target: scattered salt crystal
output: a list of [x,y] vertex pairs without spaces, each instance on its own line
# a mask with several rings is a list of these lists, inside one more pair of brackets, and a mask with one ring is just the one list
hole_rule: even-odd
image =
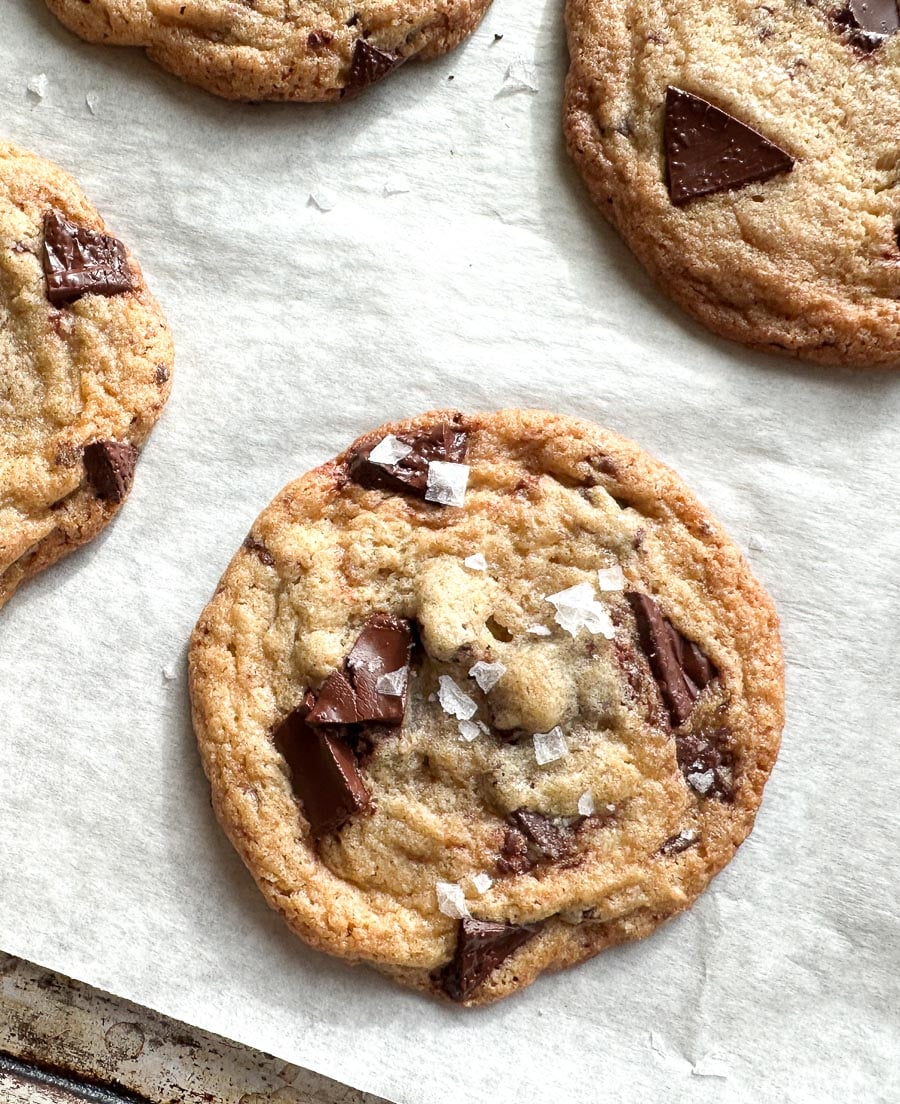
[[460,720],[469,720],[477,710],[477,703],[458,686],[450,676],[440,675],[439,682],[438,698],[444,711]]
[[598,570],[599,588],[601,592],[606,592],[623,591],[625,584],[625,578],[621,567],[617,565],[612,567]]
[[474,678],[481,690],[486,693],[490,692],[497,684],[508,669],[501,662],[490,663],[479,661],[470,668],[468,673],[470,677]]
[[493,881],[490,876],[485,873],[480,873],[471,877],[471,882],[476,892],[481,895],[488,891],[492,887]]
[[85,102],[91,115],[97,115],[97,110],[98,98],[96,93],[90,91],[85,98]]
[[472,742],[481,734],[482,730],[478,722],[466,719],[463,719],[458,721],[459,734],[461,739],[468,743]]
[[711,1055],[700,1058],[693,1066],[691,1071],[694,1076],[728,1079],[730,1070],[727,1063],[723,1058]]
[[545,626],[537,623],[526,627],[525,632],[534,635],[544,637],[551,635],[551,630]]
[[174,664],[170,664],[165,666],[162,670],[163,677],[165,681],[174,681],[177,676],[176,670]]
[[46,75],[42,73],[29,78],[26,84],[27,90],[39,99],[43,99],[46,95],[48,88],[48,79]]
[[464,565],[470,569],[476,571],[487,571],[487,562],[483,554],[479,552],[469,556],[464,559]]
[[394,174],[385,181],[383,190],[385,196],[407,193],[411,190],[407,177],[401,174]]
[[760,551],[766,551],[767,546],[763,539],[756,534],[752,534],[749,540],[748,544],[749,550]]
[[509,93],[520,92],[537,93],[539,89],[534,65],[526,58],[521,55],[512,59],[506,71],[502,92]]
[[468,909],[463,891],[459,884],[446,882],[437,882],[435,887],[439,911],[450,918],[457,919],[467,918],[471,915]]
[[547,733],[537,733],[533,735],[533,740],[536,762],[540,765],[548,764],[566,756],[569,751],[561,728],[557,725]]
[[687,775],[686,779],[691,786],[698,794],[703,795],[709,792],[715,781],[713,772],[710,770],[702,772],[695,772]]
[[582,816],[588,817],[593,815],[595,811],[595,805],[593,797],[590,791],[585,791],[580,797],[577,804],[578,813]]
[[442,461],[433,461],[428,464],[425,500],[447,506],[463,506],[470,468],[466,465]]
[[378,678],[375,684],[375,689],[378,694],[397,697],[402,697],[406,689],[408,678],[408,668],[405,666],[392,672],[386,673]]
[[325,188],[318,188],[310,193],[308,203],[313,205],[323,212],[329,212],[336,206],[336,200],[333,194]]
[[394,465],[406,457],[413,451],[412,447],[402,442],[392,434],[388,434],[372,449],[367,459],[373,463],[386,466]]
[[583,627],[593,634],[600,634],[609,639],[613,638],[615,630],[606,608],[596,599],[593,587],[588,583],[581,583],[545,598],[556,608],[555,621],[565,630],[575,637]]

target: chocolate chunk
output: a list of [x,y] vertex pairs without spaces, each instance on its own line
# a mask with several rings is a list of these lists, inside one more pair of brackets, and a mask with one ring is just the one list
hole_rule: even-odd
[[778,174],[793,170],[794,158],[758,132],[702,98],[669,85],[666,92],[664,138],[670,199],[674,205],[682,205],[701,196],[720,192],[767,180]]
[[370,803],[370,795],[360,775],[354,751],[342,740],[340,731],[316,728],[308,724],[305,704],[287,716],[273,735],[275,744],[289,765],[294,792],[302,804],[313,835],[318,838],[336,830]]
[[452,1000],[459,1002],[469,999],[477,988],[510,956],[537,933],[537,928],[532,926],[496,923],[465,917],[460,923],[457,945],[453,959],[435,975],[435,979]]
[[897,0],[849,0],[846,6],[834,16],[834,21],[840,26],[849,28],[852,44],[867,52],[871,52],[883,43],[885,39],[900,31],[900,11]]
[[524,873],[531,869],[534,864],[529,855],[528,842],[523,832],[511,827],[506,827],[504,837],[496,867],[500,873],[519,874]]
[[163,364],[157,364],[155,374],[156,383],[161,386],[169,380],[170,376],[170,372],[167,366]]
[[698,795],[729,802],[733,797],[734,783],[734,757],[728,745],[728,729],[720,728],[693,733],[676,734],[676,753],[678,764],[687,782]]
[[396,54],[383,51],[372,45],[363,38],[357,38],[348,76],[342,95],[348,95],[358,91],[382,79],[402,63],[405,59]]
[[401,695],[382,694],[377,691],[376,684],[381,677],[404,668],[408,669],[412,640],[411,628],[408,621],[379,612],[369,618],[341,668],[330,675],[316,694],[308,720],[312,724],[353,724],[367,722],[395,725],[402,723],[407,699],[407,690],[405,684]]
[[664,842],[659,848],[657,854],[665,856],[669,856],[681,853],[696,845],[699,841],[699,833],[693,829],[686,829],[671,837]]
[[655,679],[661,690],[673,722],[679,726],[689,717],[700,691],[718,675],[715,667],[696,644],[682,636],[662,614],[655,602],[647,595],[629,591],[626,595],[635,615],[641,646],[647,656]]
[[88,480],[94,491],[97,498],[115,503],[121,503],[127,495],[132,483],[138,454],[137,449],[129,443],[110,440],[91,442],[84,448],[83,457]]
[[398,490],[424,499],[427,488],[427,474],[429,462],[437,461],[464,463],[467,450],[467,434],[458,424],[443,422],[428,430],[415,434],[401,435],[396,439],[413,450],[396,464],[386,465],[369,462],[369,455],[379,442],[357,451],[349,461],[349,475],[351,480],[361,486],[370,489]]
[[564,857],[571,850],[571,838],[544,815],[524,808],[520,808],[511,813],[508,819],[513,826],[521,831],[540,852],[540,856],[555,862]]
[[275,561],[273,556],[264,543],[256,538],[250,532],[244,542],[244,548],[249,552],[255,555],[264,566],[274,566]]
[[48,300],[55,305],[71,303],[87,293],[110,296],[134,289],[132,275],[128,267],[124,245],[114,237],[81,226],[67,219],[59,211],[51,211],[45,215],[43,262]]
[[325,30],[314,30],[308,33],[307,43],[308,49],[317,50],[324,46],[329,44],[333,39],[333,35]]

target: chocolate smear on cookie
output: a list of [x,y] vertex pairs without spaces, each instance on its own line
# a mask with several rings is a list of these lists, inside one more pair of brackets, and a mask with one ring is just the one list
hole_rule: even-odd
[[732,801],[734,786],[734,757],[728,745],[729,732],[724,727],[692,733],[676,734],[676,753],[678,764],[688,784],[701,797],[727,801]]
[[294,792],[302,804],[313,835],[318,838],[336,830],[370,803],[370,795],[360,774],[354,752],[343,740],[340,730],[316,728],[308,723],[307,710],[304,704],[286,717],[274,734],[274,743],[289,765]]
[[114,503],[121,503],[129,492],[133,479],[138,453],[136,448],[129,443],[112,440],[90,442],[84,449],[83,457],[87,478],[97,498]]
[[58,210],[46,213],[44,224],[43,266],[46,279],[47,299],[54,305],[69,304],[87,293],[110,296],[132,290],[134,286],[132,275],[128,267],[124,245],[114,237],[79,225],[67,219]]
[[317,692],[307,720],[309,724],[328,725],[372,722],[391,725],[402,724],[406,706],[409,661],[412,643],[410,622],[384,613],[376,613],[369,618],[341,667],[330,675]]
[[684,723],[690,715],[701,690],[716,678],[717,670],[708,658],[696,644],[683,636],[662,614],[658,606],[648,595],[629,591],[626,596],[634,612],[641,646],[647,657],[655,679],[661,691],[673,722],[677,725]]
[[469,999],[477,988],[510,956],[537,933],[536,926],[507,924],[464,918],[460,922],[457,944],[454,956],[449,963],[434,975],[434,979],[452,1000],[459,1002]]
[[669,192],[672,203],[679,206],[699,197],[765,181],[778,174],[791,171],[795,162],[789,154],[752,128],[700,97],[669,85],[666,91],[664,137]]
[[442,422],[430,429],[410,434],[403,434],[390,438],[394,448],[384,451],[387,462],[370,461],[370,454],[382,455],[379,449],[383,441],[357,450],[351,457],[349,463],[349,476],[352,481],[367,489],[397,490],[424,499],[428,488],[428,467],[433,462],[460,464],[465,460],[467,449],[467,434],[456,422]]
[[400,56],[379,49],[362,38],[357,38],[346,83],[341,96],[348,96],[382,79],[406,60]]

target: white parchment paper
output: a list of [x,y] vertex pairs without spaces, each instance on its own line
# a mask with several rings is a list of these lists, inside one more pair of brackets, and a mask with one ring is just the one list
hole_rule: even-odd
[[[707,336],[664,301],[594,211],[564,154],[559,123],[565,53],[560,0],[498,0],[473,40],[446,60],[405,68],[360,100],[337,107],[232,106],[179,83],[132,51],[88,47],[64,31],[37,0],[0,0],[0,128],[11,138],[70,169],[139,258],[173,325],[179,354],[172,400],[142,459],[132,499],[106,535],[23,590],[0,615],[0,945],[7,951],[400,1102],[900,1101],[900,956],[898,929],[900,502],[900,377],[856,376],[753,355]],[[493,1008],[468,1013],[436,1004],[304,948],[268,910],[214,822],[189,723],[184,650],[193,623],[255,516],[288,479],[331,456],[366,427],[438,405],[478,408],[528,404],[588,416],[632,437],[677,468],[744,546],[780,606],[788,663],[789,716],[784,744],[753,836],[694,909],[643,943],[614,951]],[[534,64],[536,93],[504,77]],[[48,77],[43,98],[26,88],[40,73]]]

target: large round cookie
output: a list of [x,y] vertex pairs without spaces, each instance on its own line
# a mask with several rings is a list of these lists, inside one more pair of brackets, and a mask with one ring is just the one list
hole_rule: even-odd
[[900,21],[895,0],[723,0],[567,0],[567,23],[571,66],[566,84],[564,122],[568,147],[601,211],[617,228],[663,290],[711,330],[751,346],[827,363],[866,367],[900,365],[900,158],[897,147],[900,112]]
[[487,1003],[529,983],[541,972],[581,961],[614,944],[643,936],[691,903],[749,832],[779,745],[783,705],[782,658],[775,610],[737,549],[673,472],[624,439],[586,422],[538,411],[465,415],[441,411],[375,430],[337,458],[288,485],[258,518],[195,628],[189,658],[194,723],[218,818],[269,902],[312,945],[352,960],[365,960],[404,983],[467,1004]]
[[129,491],[139,451],[169,395],[173,362],[172,342],[162,313],[147,289],[137,263],[121,243],[107,233],[103,221],[70,176],[54,165],[6,143],[0,143],[0,606],[24,580],[96,535],[117,511]]
[[227,99],[325,101],[356,94],[412,58],[428,59],[451,51],[475,30],[491,0],[214,0],[46,0],[50,8],[68,28],[90,42],[144,47],[149,57],[178,76]]

